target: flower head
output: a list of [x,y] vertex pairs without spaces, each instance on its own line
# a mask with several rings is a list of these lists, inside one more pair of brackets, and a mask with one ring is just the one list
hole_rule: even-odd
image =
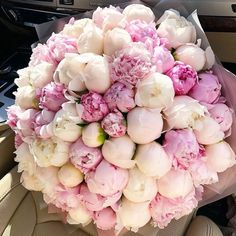
[[114,137],[120,137],[124,135],[125,135],[127,127],[126,126],[126,122],[122,114],[122,113],[117,110],[114,110],[116,111],[110,113],[106,116],[104,118],[101,123],[101,125],[104,130],[109,136]]
[[164,147],[164,148],[167,153],[171,158],[173,161],[173,165],[175,168],[179,168],[188,169],[190,165],[201,157],[204,151],[203,147],[199,145],[193,132],[189,129],[184,129],[180,130],[173,130],[169,131],[165,134]]
[[221,85],[219,82],[218,77],[211,73],[202,73],[198,75],[199,79],[199,80],[191,90],[189,93],[189,97],[190,96],[197,100],[201,102],[210,104],[215,103],[217,102],[221,94]]
[[53,33],[51,37],[47,40],[47,45],[53,57],[53,59],[59,62],[64,58],[66,53],[77,53],[77,48],[76,39],[72,37],[69,37],[65,35],[59,34],[55,34]]
[[113,82],[117,81],[125,84],[131,86],[135,86],[139,80],[142,80],[149,74],[152,67],[151,59],[151,55],[150,54],[142,43],[131,43],[129,46],[117,52],[112,59],[110,63],[111,74],[111,78]]
[[82,106],[82,119],[88,122],[93,122],[101,120],[109,113],[109,110],[107,105],[103,98],[100,94],[92,92],[90,92],[88,93],[83,95],[82,94],[80,103]]
[[118,192],[122,191],[125,187],[128,181],[129,176],[127,170],[117,167],[114,166],[107,162],[107,161],[103,160],[97,167],[94,171],[87,172],[86,179],[85,179],[89,189],[91,192],[99,194],[106,197],[106,196],[110,196]]
[[140,20],[135,20],[130,22],[126,25],[125,30],[129,33],[131,37],[133,42],[140,42],[144,43],[147,47],[147,48],[151,50],[154,47],[159,46],[160,41],[155,27],[155,23],[147,23]]
[[165,197],[158,193],[155,198],[151,203],[150,206],[150,210],[152,218],[154,222],[154,225],[156,225],[161,229],[165,228],[171,221],[172,219],[176,219],[177,220],[183,216],[191,213],[193,209],[197,207],[199,199],[199,193],[195,193],[200,190],[192,190],[187,196],[179,198],[174,199],[170,199]]
[[99,148],[95,148],[89,147],[84,144],[81,139],[79,139],[74,143],[73,143],[70,149],[70,159],[73,165],[79,169],[84,173],[86,173],[89,171],[94,170],[101,161],[102,159],[102,154],[100,149]]
[[29,66],[35,66],[43,62],[46,62],[55,66],[57,65],[57,62],[53,56],[51,51],[47,45],[39,43],[33,50],[33,52],[30,58]]
[[177,61],[174,66],[174,67],[167,71],[166,74],[167,75],[171,78],[174,86],[176,96],[177,95],[183,95],[187,94],[197,81],[197,75],[196,71],[193,70],[192,67],[181,62]]
[[56,112],[60,109],[62,104],[67,101],[67,100],[64,95],[64,91],[65,89],[63,85],[63,84],[56,83],[52,82],[44,87],[41,91],[39,102],[39,107],[43,109],[45,109]]
[[126,86],[122,83],[118,82],[116,82],[109,88],[103,97],[108,106],[111,111],[117,108],[122,112],[127,112],[134,108],[135,107],[134,98],[134,90]]

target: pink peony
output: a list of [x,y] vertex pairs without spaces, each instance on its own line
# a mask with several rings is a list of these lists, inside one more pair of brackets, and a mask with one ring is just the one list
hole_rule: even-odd
[[15,133],[15,148],[17,149],[23,142],[22,138],[21,137],[18,133]]
[[197,72],[189,65],[184,64],[183,62],[177,61],[176,60],[174,67],[165,73],[172,79],[176,95],[183,95],[187,94],[190,90],[195,84],[197,80]]
[[115,205],[121,197],[122,193],[123,192],[119,192],[113,195],[106,197],[102,196],[102,195],[90,192],[86,184],[82,184],[80,190],[80,196],[82,204],[90,211],[100,211],[105,208],[111,206]]
[[174,199],[170,199],[163,196],[158,193],[155,198],[151,203],[150,206],[150,210],[152,218],[154,222],[154,225],[159,227],[161,229],[165,228],[171,221],[173,219],[179,220],[182,216],[190,214],[193,210],[193,209],[197,207],[199,199],[200,201],[201,199],[201,195],[203,190],[202,188],[198,188],[198,189],[191,191],[188,195],[183,198],[182,197]]
[[156,67],[156,71],[160,73],[164,73],[166,72],[173,67],[175,62],[174,58],[169,50],[167,49],[163,46],[157,46],[159,47],[155,47],[153,51],[152,60],[153,65]]
[[200,160],[197,160],[190,165],[189,170],[192,176],[193,181],[196,188],[197,187],[201,185],[210,184],[212,184],[218,182],[218,177],[217,172],[212,169],[208,167],[207,163],[203,160],[199,159]]
[[129,176],[128,171],[124,169],[115,166],[104,160],[97,166],[97,167],[94,171],[90,171],[85,177],[89,190],[94,193],[100,194],[103,196],[110,196],[115,194],[123,190],[126,186],[128,182]]
[[228,106],[222,103],[218,103],[216,104],[215,104],[210,108],[208,110],[210,114],[210,115],[216,122],[220,124],[221,130],[224,132],[228,131],[231,127],[233,122],[233,118],[232,111]]
[[29,136],[34,136],[34,124],[36,116],[38,112],[37,110],[33,109],[28,109],[23,112],[18,114],[18,117],[17,128],[22,139],[27,138]]
[[76,39],[71,37],[66,36],[61,34],[55,34],[53,33],[51,37],[47,40],[47,45],[55,61],[59,62],[63,59],[64,59],[66,53],[77,53],[77,46]]
[[149,53],[144,44],[140,43],[131,43],[129,46],[121,50],[116,52],[110,63],[111,74],[111,78],[113,82],[119,81],[120,82],[130,86],[135,86],[139,80],[141,80],[145,78],[150,72],[152,68],[151,57],[150,53]]
[[188,169],[191,164],[192,163],[196,160],[200,158],[201,158],[204,153],[204,149],[203,147],[199,145],[193,132],[189,129],[183,129],[181,130],[173,130],[169,131],[165,134],[164,147],[164,148],[167,153],[172,159],[173,160],[172,164],[175,168]]
[[59,186],[55,186],[55,191],[52,195],[51,193],[44,194],[44,201],[48,204],[52,204],[61,209],[64,211],[68,211],[73,208],[77,208],[80,204],[79,192],[80,186],[79,186],[72,188],[68,188],[62,185],[57,185]]
[[61,105],[65,102],[67,101],[67,100],[64,95],[64,91],[65,89],[63,84],[57,83],[52,82],[44,87],[41,91],[40,94],[40,99],[39,106],[40,108],[56,112],[61,109]]
[[30,58],[29,66],[35,66],[43,62],[47,62],[55,66],[56,68],[57,62],[54,58],[52,54],[52,53],[47,45],[39,43],[33,50],[33,52]]
[[36,135],[37,135],[41,138],[46,139],[52,137],[53,135],[52,129],[50,129],[50,125],[49,124],[53,121],[55,114],[54,112],[46,110],[42,110],[42,111],[37,113],[36,118],[35,116],[34,128]]
[[203,103],[207,103],[209,104],[216,103],[218,100],[221,94],[221,85],[219,82],[218,77],[211,73],[211,72],[207,72],[205,73],[201,73],[198,75],[199,79],[198,83],[196,83],[194,87],[190,90],[189,95],[190,96],[195,99]]
[[113,210],[113,209],[109,207],[110,208],[106,208],[98,212],[94,212],[93,217],[95,223],[98,228],[104,230],[109,230],[113,228],[116,224],[116,214]]
[[127,112],[134,108],[135,107],[134,96],[134,90],[125,86],[125,85],[119,82],[116,82],[108,89],[104,96],[104,99],[108,106],[110,110],[113,110],[117,108],[122,112]]
[[126,122],[122,114],[122,113],[117,110],[113,111],[115,112],[110,113],[102,120],[101,125],[104,130],[109,136],[114,137],[120,137],[124,135],[125,135],[127,129],[126,124]]
[[81,102],[80,102],[83,108],[82,115],[81,119],[82,118],[85,121],[89,122],[93,122],[101,120],[109,113],[109,109],[105,101],[101,95],[97,93],[91,92],[88,93],[81,96]]
[[24,110],[22,110],[19,106],[15,105],[11,105],[11,106],[7,108],[7,114],[8,118],[7,123],[13,130],[16,128],[18,120],[18,116],[21,112],[22,114]]
[[126,26],[125,30],[129,33],[131,37],[133,42],[140,42],[144,43],[147,47],[149,49],[152,51],[153,47],[159,46],[160,43],[155,26],[155,23],[151,22],[152,23],[147,23],[143,21],[139,20],[136,20],[129,22]]
[[94,148],[86,146],[81,139],[78,139],[75,143],[74,142],[70,148],[70,159],[73,165],[83,172],[84,173],[86,173],[91,170],[94,170],[101,161],[102,159],[102,154],[100,149],[98,148]]

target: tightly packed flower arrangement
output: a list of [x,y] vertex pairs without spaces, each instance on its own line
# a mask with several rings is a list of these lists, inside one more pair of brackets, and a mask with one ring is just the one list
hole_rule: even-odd
[[229,135],[233,119],[232,112],[221,93],[221,84],[211,69],[214,63],[214,55],[210,48],[203,50],[197,37],[194,25],[174,10],[166,10],[157,22],[151,8],[136,4],[127,7],[123,10],[113,7],[96,9],[91,19],[71,20],[60,33],[52,35],[45,44],[39,44],[33,51],[29,66],[19,71],[19,77],[15,82],[18,86],[15,105],[8,108],[8,123],[16,133],[16,159],[23,184],[29,190],[42,191],[46,203],[54,205],[66,213],[68,223],[85,225],[93,221],[99,229],[105,230],[126,228],[135,231],[151,221],[154,226],[164,228],[174,219],[178,219],[192,211],[201,199],[204,190],[203,186],[218,182],[218,172],[223,172],[236,163],[234,153],[230,146],[224,139]]

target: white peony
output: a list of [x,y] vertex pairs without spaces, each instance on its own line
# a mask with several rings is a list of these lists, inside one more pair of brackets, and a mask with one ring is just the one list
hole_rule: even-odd
[[29,146],[27,143],[22,143],[17,149],[14,153],[16,154],[15,161],[18,162],[18,172],[26,171],[29,175],[33,175],[34,174],[36,170],[36,166],[37,166],[34,160],[34,158],[32,154],[30,153]]
[[99,93],[105,93],[107,89],[111,86],[111,82],[109,69],[109,65],[107,60],[105,57],[97,55],[97,56],[90,60],[86,65],[84,69],[84,81],[86,86],[88,90]]
[[42,88],[52,81],[53,77],[54,69],[55,71],[54,65],[51,64],[46,62],[43,62],[33,67],[31,67],[30,74],[30,81],[31,85],[35,88]]
[[88,61],[90,58],[94,56],[94,54],[90,55],[80,55],[71,53],[67,53],[69,54],[66,54],[64,59],[60,62],[56,70],[54,75],[54,79],[68,87],[68,89],[72,90],[73,91],[79,91],[77,92],[83,91],[86,89],[84,81],[84,78],[83,73],[85,65]]
[[135,95],[135,103],[139,106],[141,107],[154,108],[164,109],[170,105],[173,101],[175,94],[175,93],[172,80],[168,76],[155,72],[157,73],[153,73],[143,80],[137,83],[137,91]]
[[69,224],[81,224],[85,226],[86,225],[90,223],[92,219],[90,214],[86,209],[86,208],[81,205],[79,207],[72,209],[68,212],[67,220]]
[[188,96],[176,96],[174,99],[173,103],[165,110],[164,111],[164,116],[167,121],[169,128],[174,129],[182,129],[190,127],[194,127],[196,122],[202,117],[205,116],[205,112],[207,112],[207,109],[203,106],[196,100]]
[[218,143],[207,146],[206,147],[206,162],[208,166],[212,169],[217,172],[222,172],[236,164],[235,154],[234,152],[228,143],[224,141]]
[[82,132],[82,127],[77,124],[83,123],[79,116],[76,109],[76,104],[74,103],[66,103],[62,105],[62,109],[57,112],[55,116],[52,125],[53,123],[53,131],[54,135],[64,141],[69,142],[73,142],[75,141],[81,136]]
[[136,161],[137,165],[142,172],[147,176],[153,177],[158,179],[165,175],[171,168],[172,164],[172,162],[168,155],[166,153],[162,146],[158,143],[156,142],[152,142],[147,144],[142,145],[138,145],[136,151],[134,160]]
[[153,22],[155,20],[155,16],[153,12],[150,8],[140,4],[132,4],[128,6],[123,10],[123,14],[125,15],[125,20],[129,22],[134,20],[138,20],[145,21],[147,23]]
[[136,107],[129,112],[127,118],[127,132],[132,140],[136,143],[141,144],[145,144],[151,142],[160,137],[162,132],[163,126],[163,121],[162,116],[159,109],[149,109],[140,107]]
[[84,31],[85,26],[86,27],[90,27],[88,26],[93,25],[93,23],[92,19],[88,18],[84,18],[74,21],[71,25],[71,23],[65,25],[62,31],[60,32],[64,35],[68,35],[67,36],[78,38]]
[[[125,227],[126,229],[131,230],[135,232],[137,232],[139,228],[140,228],[147,224],[151,218],[151,216],[149,208],[149,201],[145,202],[137,203],[132,202],[125,198],[123,198],[121,204],[121,205],[117,213],[118,220],[120,224],[121,227]],[[119,225],[116,226],[119,227]]]
[[107,31],[104,38],[104,52],[105,54],[110,56],[114,55],[115,52],[120,50],[127,46],[128,44],[132,42],[131,36],[130,35],[126,30],[119,28],[114,28],[114,29]]
[[193,189],[194,188],[193,183],[192,177],[188,171],[182,170],[176,169],[178,170],[170,170],[168,173],[158,180],[158,190],[160,194],[168,198],[175,199],[173,198],[184,197],[190,193]]
[[83,53],[93,53],[101,55],[103,52],[103,43],[104,45],[103,38],[103,33],[101,29],[97,27],[94,23],[88,23],[83,29],[83,31],[79,36],[77,40],[77,44],[78,52],[82,54]]
[[104,145],[102,147],[102,153],[105,159],[112,164],[122,168],[128,169],[134,167],[135,163],[135,162],[132,158],[134,154],[135,150],[135,146],[134,142],[130,139],[128,135],[124,135],[124,136],[117,138],[109,138],[111,139],[105,141]]
[[30,85],[30,75],[31,67],[28,67],[21,69],[17,71],[17,73],[19,76],[19,78],[16,78],[14,82],[15,82],[15,83],[18,87],[22,87],[28,85]]
[[225,136],[224,132],[221,129],[221,127],[213,118],[206,116],[204,117],[203,117],[196,122],[193,128],[194,128],[194,132],[198,142],[201,144],[208,145],[213,144],[219,142],[223,140]]
[[166,10],[162,16],[157,22],[157,24],[159,24],[157,31],[158,35],[163,38],[167,38],[169,43],[171,47],[176,48],[181,45],[188,43],[195,43],[196,39],[196,30],[194,25],[186,19],[184,17],[180,16],[179,12],[171,9],[170,10]]
[[191,44],[187,44],[181,46],[176,49],[175,54],[176,59],[190,65],[194,70],[199,71],[203,69],[210,69],[213,65],[215,62],[215,57],[213,52],[211,48],[209,46],[205,51],[198,46],[200,45]]
[[36,107],[37,106],[36,101],[36,93],[35,88],[29,85],[25,85],[27,86],[19,87],[15,93],[14,91],[15,99],[15,103],[23,109],[27,109]]
[[82,182],[83,182],[83,176],[82,172],[73,165],[71,163],[67,163],[61,167],[58,173],[58,176],[59,180],[64,186],[69,187],[74,187],[78,185]]
[[124,196],[129,200],[133,202],[142,202],[149,201],[153,200],[157,193],[157,183],[155,179],[151,177],[149,177],[144,174],[136,167],[133,167],[135,168],[129,170],[129,179],[128,183],[126,187],[123,191]]
[[53,138],[49,139],[44,139],[46,140],[40,139],[35,139],[30,146],[30,151],[33,155],[36,162],[38,166],[43,167],[55,166],[59,167],[65,164],[69,159],[69,151],[70,143],[66,142],[63,141],[57,138]]

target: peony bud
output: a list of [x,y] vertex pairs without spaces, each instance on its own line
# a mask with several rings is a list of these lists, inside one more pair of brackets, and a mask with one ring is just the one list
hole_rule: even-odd
[[153,141],[161,136],[161,134],[163,126],[163,120],[160,111],[157,109],[150,109],[138,107],[136,107],[128,113],[127,120],[127,132],[132,140],[136,143],[141,144],[145,144]]
[[99,93],[103,93],[110,87],[111,83],[111,81],[109,73],[109,69],[107,59],[101,56],[97,55],[97,56],[90,60],[86,65],[84,69],[84,81],[86,86],[88,90]]
[[155,16],[151,9],[150,8],[140,4],[132,4],[128,6],[123,10],[123,14],[125,15],[125,19],[129,22],[135,20],[139,20],[143,21],[147,23],[150,23],[154,21],[155,17]]
[[219,82],[218,77],[214,75],[211,73],[201,73],[198,75],[199,79],[198,81],[195,85],[191,90],[189,94],[189,96],[190,96],[197,100],[201,102],[210,104],[214,103],[218,101],[221,94],[221,85]]
[[185,44],[187,45],[183,45],[177,48],[175,52],[175,56],[178,61],[181,61],[191,66],[194,70],[199,71],[203,69],[206,62],[206,56],[205,51],[198,46],[199,45],[191,44]]
[[123,198],[121,204],[121,206],[117,213],[118,219],[119,221],[120,219],[121,228],[122,226],[129,230],[131,229],[132,231],[137,232],[137,230],[147,224],[151,218],[151,216],[149,208],[149,202],[134,203],[125,198]]
[[213,144],[219,142],[223,140],[225,135],[223,131],[221,131],[221,127],[220,126],[215,120],[210,117],[206,116],[207,117],[203,117],[196,122],[194,126],[194,132],[198,142],[201,144],[208,145]]
[[153,73],[137,84],[137,91],[135,95],[135,103],[139,106],[141,107],[154,108],[164,109],[170,105],[173,101],[175,93],[174,94],[174,89],[172,81],[168,76],[158,73]]
[[184,170],[180,170],[176,169],[178,170],[170,170],[168,173],[158,180],[158,189],[160,194],[168,198],[175,199],[173,198],[184,197],[193,190],[193,182],[191,176],[189,172]]
[[122,168],[128,169],[133,167],[135,165],[135,161],[132,158],[134,154],[135,150],[135,146],[134,142],[130,139],[128,135],[124,135],[124,136],[117,138],[111,138],[108,140],[106,140],[102,148],[102,153],[105,159],[112,164]]
[[224,141],[218,143],[207,146],[206,147],[206,161],[208,166],[212,169],[217,172],[223,172],[227,169],[231,167],[236,164],[235,154],[234,152],[228,143]]
[[187,94],[197,81],[197,73],[191,67],[191,66],[185,64],[177,61],[174,66],[173,68],[166,72],[166,76],[167,74],[172,80],[174,87],[176,95],[183,95]]
[[118,192],[123,190],[127,184],[129,176],[128,175],[128,171],[112,165],[105,160],[101,160],[103,161],[96,167],[95,171],[91,171],[87,173],[85,180],[89,189],[92,193],[96,193],[106,197],[106,196],[110,196],[113,195]]
[[69,210],[67,218],[68,223],[71,224],[79,224],[86,225],[90,223],[92,219],[90,214],[81,204],[79,207]]
[[82,182],[83,182],[83,174],[76,168],[70,163],[66,163],[68,164],[63,165],[60,169],[58,173],[58,176],[59,180],[64,186],[69,187],[74,187],[78,185]]
[[120,28],[115,28],[106,32],[104,39],[104,53],[109,56],[115,55],[114,54],[115,52],[120,50],[127,46],[130,42],[132,42],[130,34],[125,30]]
[[135,153],[135,157],[134,159],[137,163],[138,168],[147,176],[153,177],[158,179],[165,175],[168,171],[170,171],[172,164],[172,162],[170,158],[166,153],[162,146],[158,143],[156,142],[152,142],[147,144],[142,145],[138,145],[138,146]]
[[155,179],[151,177],[144,175],[137,167],[133,167],[135,168],[129,170],[129,179],[128,183],[126,187],[123,191],[124,196],[129,200],[133,202],[141,202],[150,201],[156,196],[157,190],[157,184]]

